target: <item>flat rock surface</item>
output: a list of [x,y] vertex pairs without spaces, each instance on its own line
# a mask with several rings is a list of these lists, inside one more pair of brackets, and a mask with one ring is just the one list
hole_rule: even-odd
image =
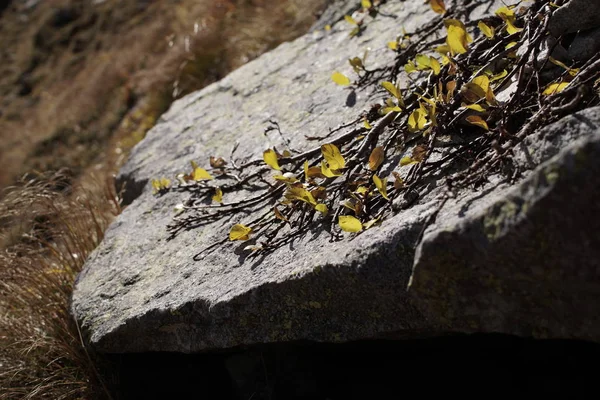
[[[119,179],[128,184],[127,200],[133,201],[106,233],[103,243],[90,257],[78,279],[73,297],[73,311],[86,337],[99,352],[169,351],[194,352],[262,343],[298,340],[339,341],[375,337],[396,331],[406,335],[454,330],[449,310],[428,304],[418,296],[431,296],[429,277],[438,265],[425,262],[436,250],[435,246],[422,245],[410,291],[406,291],[413,271],[417,241],[435,206],[435,190],[416,205],[386,220],[381,227],[369,230],[359,236],[331,243],[329,233],[315,230],[260,259],[243,258],[239,251],[240,243],[228,243],[196,262],[192,256],[227,234],[230,226],[250,218],[240,214],[182,233],[169,241],[166,227],[172,220],[175,208],[186,196],[172,191],[160,197],[154,196],[148,180],[187,171],[191,160],[207,166],[209,156],[228,158],[236,140],[239,144],[234,156],[256,158],[265,148],[283,144],[277,133],[263,133],[271,120],[276,120],[293,148],[301,150],[315,147],[304,136],[321,136],[330,129],[354,119],[373,102],[381,100],[380,92],[357,91],[354,96],[329,80],[333,70],[353,76],[347,58],[362,54],[369,47],[368,66],[374,69],[391,61],[393,54],[385,44],[404,29],[415,30],[436,15],[420,2],[388,2],[360,37],[349,40],[350,25],[339,22],[330,32],[316,31],[260,57],[220,81],[175,103],[133,152]],[[447,218],[462,218],[457,210],[483,209],[493,202],[487,196],[501,196],[501,191],[511,189],[500,186],[491,193],[470,194],[461,204],[448,204]],[[500,326],[481,321],[473,323],[473,329],[496,331]],[[436,240],[435,226],[427,230],[425,244]],[[534,326],[527,326],[517,332],[526,335],[535,334]],[[480,14],[495,9],[487,3],[480,6]],[[548,336],[563,337],[563,331],[549,331]],[[529,159],[532,168],[559,150],[536,162]],[[438,302],[447,300],[436,292]],[[479,287],[487,294],[489,286]],[[502,312],[519,312],[512,308]]]

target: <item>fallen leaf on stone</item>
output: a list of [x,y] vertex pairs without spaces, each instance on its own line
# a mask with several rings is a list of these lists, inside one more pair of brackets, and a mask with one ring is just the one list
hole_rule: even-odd
[[501,18],[506,23],[507,27],[507,33],[512,34],[519,32],[523,30],[523,28],[519,28],[514,25],[516,20],[516,16],[512,8],[506,7],[508,6],[504,6],[496,10],[495,14]]
[[223,193],[221,189],[220,188],[216,188],[215,190],[215,194],[213,195],[212,200],[219,203],[222,203],[223,195]]
[[345,15],[344,18],[347,22],[353,25],[359,25],[357,21],[352,17],[348,15]]
[[290,186],[284,195],[286,199],[291,200],[297,200],[305,202],[310,204],[314,206],[317,204],[314,198],[310,192],[305,189],[301,186]]
[[161,178],[159,179],[152,179],[151,183],[153,190],[153,194],[156,194],[163,190],[169,189],[171,182],[169,179],[165,178]]
[[398,99],[402,98],[401,97],[401,94],[399,88],[391,82],[387,81],[385,81],[380,84],[391,94],[391,95]]
[[263,154],[263,158],[266,164],[270,166],[272,168],[276,170],[280,170],[281,169],[278,163],[278,158],[276,152],[272,149],[267,149]]
[[247,240],[249,239],[249,235],[252,231],[252,228],[246,226],[241,224],[235,224],[231,229],[229,233],[229,238],[231,241],[240,240]]
[[326,205],[321,203],[322,204],[318,204],[315,206],[315,210],[316,210],[323,214],[323,215],[327,215],[328,211],[328,209]]
[[383,163],[385,156],[384,148],[381,146],[377,146],[379,147],[374,148],[370,155],[369,160],[369,168],[372,172],[373,171],[377,170],[382,163]]
[[478,23],[478,27],[483,34],[489,39],[493,39],[495,34],[495,30],[494,28],[489,26],[482,21],[481,21]]
[[356,218],[352,216],[340,216],[338,222],[339,225],[342,230],[346,232],[350,232],[354,233],[359,232],[363,229],[362,223]]
[[214,178],[206,170],[200,167],[196,167],[193,171],[192,175],[192,179],[195,181],[207,180],[211,180]]
[[279,175],[274,175],[273,178],[279,181],[281,181],[287,183],[295,183],[299,181],[294,175],[293,173],[287,172],[287,173]]
[[337,71],[332,74],[331,79],[337,84],[341,86],[345,86],[350,85],[351,82],[349,78],[345,75]]
[[546,96],[561,92],[563,90],[569,85],[569,82],[561,82],[557,83],[553,83],[547,86],[545,90],[543,91],[543,95],[547,95]]
[[468,45],[472,40],[471,36],[468,34],[464,25],[461,21],[454,19],[445,19],[444,22],[447,29],[447,37],[446,42],[450,48],[452,54],[462,54],[468,52]]
[[329,168],[333,170],[342,170],[345,166],[345,160],[341,154],[337,146],[333,144],[325,144],[321,146],[321,151],[324,158],[327,163]]
[[387,200],[389,200],[389,198],[387,194],[387,179],[382,179],[377,176],[378,175],[373,175],[373,182],[374,182],[377,189],[382,196]]

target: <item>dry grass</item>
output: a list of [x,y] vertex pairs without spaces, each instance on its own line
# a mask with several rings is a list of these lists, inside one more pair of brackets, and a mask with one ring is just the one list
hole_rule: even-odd
[[62,399],[91,398],[103,392],[101,383],[96,379],[95,368],[80,341],[78,330],[69,313],[69,300],[74,280],[86,257],[99,243],[108,224],[120,210],[118,200],[110,185],[97,185],[105,188],[102,201],[98,193],[90,193],[77,187],[71,187],[67,177],[60,173],[49,176],[41,176],[7,189],[0,203],[1,224],[0,229],[3,251],[0,255],[0,361],[0,386],[3,390],[0,397],[8,399]]
[[[283,0],[276,2],[261,0],[183,0],[175,3],[165,0],[152,0],[141,8],[134,0],[107,0],[95,9],[75,0],[40,1],[33,11],[22,11],[25,3],[15,1],[0,17],[0,128],[0,188],[30,170],[47,171],[68,167],[60,173],[30,173],[18,183],[0,192],[0,399],[81,399],[110,398],[96,371],[99,359],[82,347],[77,327],[69,313],[69,302],[74,280],[88,255],[99,243],[107,226],[121,210],[111,179],[131,150],[175,99],[217,80],[233,69],[280,43],[305,33],[326,0]],[[52,18],[57,9],[72,9],[78,17],[57,27]],[[30,92],[23,95],[25,85]]]

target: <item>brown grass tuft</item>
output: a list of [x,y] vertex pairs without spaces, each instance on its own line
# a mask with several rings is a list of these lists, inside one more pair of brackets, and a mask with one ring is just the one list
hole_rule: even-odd
[[82,346],[77,327],[69,313],[69,301],[74,280],[87,256],[99,243],[107,226],[120,209],[117,197],[110,185],[98,185],[105,188],[103,202],[95,192],[92,197],[83,189],[69,186],[69,179],[62,172],[26,180],[6,190],[0,204],[0,237],[5,247],[0,256],[0,378],[1,398],[6,399],[69,399],[102,397],[104,390],[97,376],[91,357]]

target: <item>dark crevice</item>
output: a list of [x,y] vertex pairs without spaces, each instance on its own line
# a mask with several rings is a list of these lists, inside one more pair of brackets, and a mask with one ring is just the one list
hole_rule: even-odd
[[593,366],[600,355],[600,344],[571,340],[536,340],[496,334],[458,334],[424,339],[359,341],[345,344],[331,344],[304,342],[266,345],[213,354],[152,353],[111,355],[107,357],[115,374],[109,379],[115,399],[150,399],[183,398],[259,400],[264,399],[328,399],[332,400],[363,399],[400,399],[409,394],[435,395],[447,398],[454,395],[519,396],[567,395],[571,397],[586,393],[596,388],[596,374]]

